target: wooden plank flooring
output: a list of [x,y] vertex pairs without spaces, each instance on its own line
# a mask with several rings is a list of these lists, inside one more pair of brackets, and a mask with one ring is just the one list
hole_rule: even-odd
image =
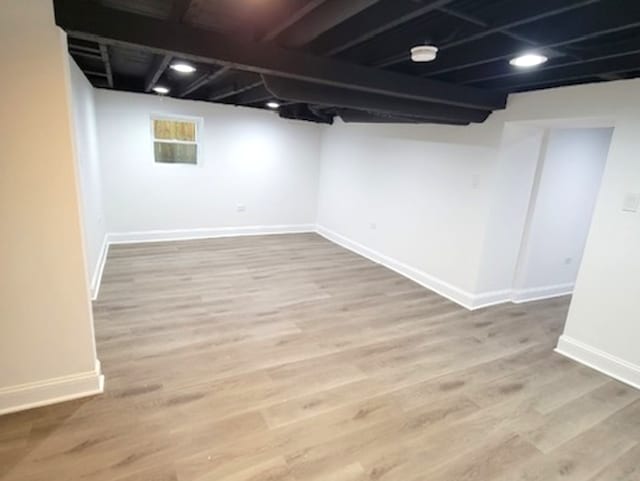
[[471,313],[390,271],[311,234],[113,246],[110,251],[99,299],[94,305],[98,349],[106,379],[106,393],[101,396],[0,417],[0,480],[188,481],[534,481],[640,481],[640,393],[552,352],[566,316],[568,299],[490,308]]

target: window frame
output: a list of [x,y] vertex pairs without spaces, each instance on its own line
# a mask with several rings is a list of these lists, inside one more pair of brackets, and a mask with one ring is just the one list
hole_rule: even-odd
[[[167,165],[193,167],[200,166],[202,162],[202,157],[201,132],[204,122],[202,117],[191,116],[168,113],[152,113],[149,120],[150,136],[150,148],[153,165]],[[187,141],[160,139],[155,138],[155,126],[154,124],[156,120],[174,121],[183,122],[187,121],[195,123],[195,141]],[[173,144],[185,144],[190,145],[195,144],[196,148],[196,163],[178,162],[162,162],[156,160],[155,151],[155,142],[161,142]]]

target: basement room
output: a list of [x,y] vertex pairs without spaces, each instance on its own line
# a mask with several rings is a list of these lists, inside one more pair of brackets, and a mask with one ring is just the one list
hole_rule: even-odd
[[640,1],[629,0],[4,0],[0,6],[1,114],[0,143],[0,481],[640,481]]

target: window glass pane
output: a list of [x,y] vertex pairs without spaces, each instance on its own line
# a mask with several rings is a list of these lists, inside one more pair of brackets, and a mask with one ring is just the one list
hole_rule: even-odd
[[188,141],[196,141],[196,126],[195,122],[189,121],[165,120],[154,120],[154,135],[155,139]]
[[154,142],[155,162],[172,163],[176,163],[197,164],[197,144],[180,144],[160,142]]

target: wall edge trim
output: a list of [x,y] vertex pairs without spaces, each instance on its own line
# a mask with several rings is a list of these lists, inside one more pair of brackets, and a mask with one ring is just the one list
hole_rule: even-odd
[[127,232],[120,232],[110,233],[107,235],[109,245],[118,244],[126,244],[152,242],[166,242],[184,240],[190,240],[214,238],[266,235],[274,235],[300,233],[311,233],[315,231],[315,224],[289,224],[285,225],[264,225],[229,227],[203,228],[192,229],[158,230]]
[[0,389],[0,415],[21,411],[85,397],[93,396],[104,392],[104,377],[101,372],[100,362],[96,358],[94,370],[18,385],[11,386]]
[[512,302],[518,304],[522,303],[543,300],[570,295],[574,292],[575,283],[566,283],[541,287],[521,289],[514,289],[512,293]]
[[562,335],[559,339],[555,352],[617,380],[635,388],[640,390],[640,366],[636,365],[591,346],[568,336]]
[[469,310],[478,309],[486,305],[479,301],[478,296],[466,291],[395,259],[363,245],[351,239],[321,225],[316,225],[316,232],[328,240],[340,246],[387,268],[444,297]]

